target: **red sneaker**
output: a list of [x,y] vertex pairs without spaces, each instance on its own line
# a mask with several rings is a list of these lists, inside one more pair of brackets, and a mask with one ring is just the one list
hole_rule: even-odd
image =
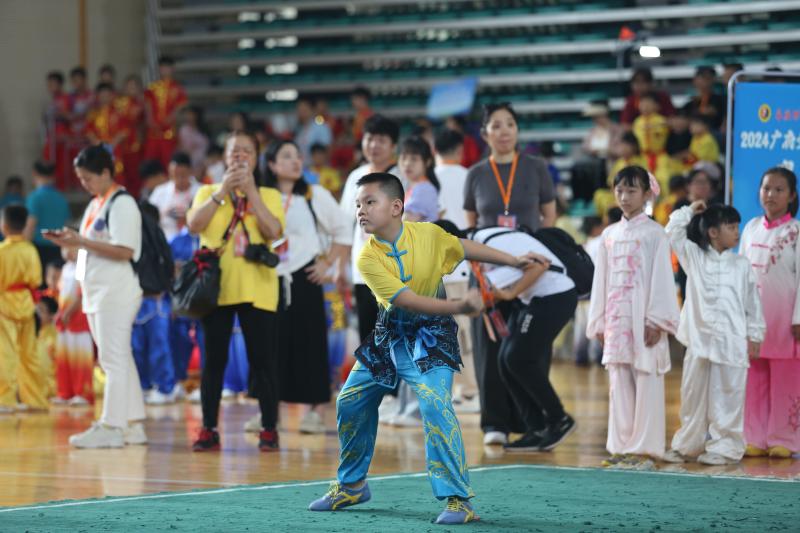
[[206,428],[202,428],[199,432],[197,440],[193,444],[192,448],[194,452],[213,451],[218,451],[221,449],[219,433],[215,430]]
[[259,437],[259,449],[263,452],[271,452],[279,450],[279,439],[278,434],[276,430],[267,430],[265,429],[260,432]]

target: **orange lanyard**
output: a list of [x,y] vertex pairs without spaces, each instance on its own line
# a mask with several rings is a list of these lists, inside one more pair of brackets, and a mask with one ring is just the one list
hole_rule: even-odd
[[110,196],[119,188],[117,185],[112,185],[102,198],[97,195],[93,201],[93,207],[87,216],[87,218],[84,224],[83,231],[85,233],[94,221]]
[[510,172],[507,188],[504,186],[497,166],[493,156],[489,157],[490,164],[498,185],[504,205],[504,214],[508,216],[512,189],[514,184],[516,170],[519,156],[515,153]]
[[293,193],[290,192],[287,196],[283,206],[284,212],[284,214],[288,214],[288,210],[292,202]]
[[476,261],[470,261],[470,265],[474,275],[478,283],[484,304],[488,308],[494,308],[495,305],[493,293],[482,271],[481,264]]

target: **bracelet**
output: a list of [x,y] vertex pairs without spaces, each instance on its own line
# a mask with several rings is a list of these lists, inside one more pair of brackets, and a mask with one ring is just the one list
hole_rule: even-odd
[[211,196],[210,196],[213,201],[220,206],[221,206],[225,205],[225,201],[224,199],[220,200],[215,196],[215,193],[212,193]]

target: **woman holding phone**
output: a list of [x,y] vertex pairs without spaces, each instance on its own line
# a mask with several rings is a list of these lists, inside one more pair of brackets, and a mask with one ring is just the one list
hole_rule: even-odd
[[145,418],[144,402],[131,346],[133,324],[141,303],[142,293],[137,275],[130,262],[138,260],[141,253],[141,215],[135,199],[113,180],[114,164],[111,154],[100,145],[88,147],[81,151],[74,161],[76,173],[83,187],[94,197],[87,207],[78,231],[69,228],[43,232],[44,237],[63,247],[74,247],[78,249],[75,277],[81,284],[83,310],[87,317],[92,337],[98,348],[98,360],[106,375],[103,410],[100,420],[84,432],[70,437],[70,444],[79,448],[117,448],[129,444],[145,444],[147,440],[141,421]]
[[275,270],[278,260],[268,246],[283,234],[284,216],[280,193],[276,189],[258,186],[256,179],[256,159],[259,152],[257,139],[250,133],[236,131],[229,136],[225,144],[225,173],[221,184],[205,185],[199,189],[187,214],[189,231],[200,234],[200,246],[219,250],[221,274],[218,307],[203,319],[205,338],[206,358],[201,381],[201,400],[203,415],[203,425],[193,446],[194,451],[220,450],[220,439],[216,428],[229,344],[235,316],[238,316],[245,342],[254,387],[257,393],[261,412],[261,426],[259,448],[263,451],[273,451],[278,449],[277,418],[278,411],[277,356],[277,335],[278,277]]

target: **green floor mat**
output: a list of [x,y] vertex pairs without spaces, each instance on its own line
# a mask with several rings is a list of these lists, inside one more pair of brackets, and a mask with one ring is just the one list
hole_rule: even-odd
[[373,499],[362,505],[334,513],[316,513],[305,510],[309,502],[324,493],[328,486],[326,481],[275,484],[190,492],[52,503],[21,508],[0,508],[0,531],[48,532],[53,531],[200,531],[385,532],[449,531],[480,532],[531,531],[716,531],[726,529],[742,531],[797,531],[800,482],[709,476],[515,465],[472,469],[471,480],[477,496],[473,501],[481,520],[463,527],[443,527],[430,523],[444,506],[433,498],[425,474],[402,474],[369,478]]

